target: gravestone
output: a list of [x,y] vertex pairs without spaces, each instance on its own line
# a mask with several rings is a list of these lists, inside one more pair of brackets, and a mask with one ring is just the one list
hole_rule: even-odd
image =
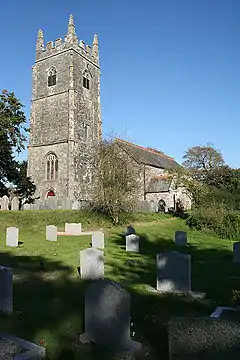
[[139,236],[135,235],[136,234],[133,234],[126,236],[126,251],[129,252],[139,252]]
[[104,234],[102,232],[98,231],[92,233],[92,247],[95,248],[102,248],[103,250],[104,246]]
[[5,195],[4,195],[1,200],[1,210],[9,210],[9,198]]
[[81,278],[87,280],[96,280],[100,279],[104,277],[104,255],[103,251],[93,248],[89,248],[84,250],[80,251],[80,270]]
[[18,241],[19,229],[16,227],[9,227],[7,228],[6,239],[6,246],[13,247],[17,247],[18,245]]
[[56,210],[57,208],[57,198],[54,196],[49,196],[45,201],[45,206],[46,210]]
[[233,243],[233,262],[238,263],[240,263],[240,242],[237,242]]
[[240,359],[240,322],[236,322],[224,319],[204,318],[198,317],[200,318],[174,318],[169,321],[168,326],[169,354],[169,360],[235,360]]
[[57,241],[57,226],[52,225],[48,225],[47,227],[46,225],[46,240],[53,241]]
[[0,311],[4,313],[11,314],[13,311],[13,275],[12,268],[0,266]]
[[107,279],[103,279],[90,285],[87,289],[85,295],[85,332],[80,335],[80,341],[85,342],[93,342],[100,347],[107,350],[118,351],[122,352],[140,350],[142,345],[130,339],[130,295],[117,283]]
[[65,223],[65,233],[70,234],[77,235],[81,235],[81,223]]
[[187,244],[187,233],[184,231],[175,231],[175,243],[180,246],[186,246]]
[[128,226],[125,231],[124,234],[124,236],[131,235],[131,234],[135,234],[136,233],[135,229],[131,226]]
[[191,292],[191,255],[181,253],[177,252],[166,252],[157,254],[157,290],[163,292],[174,292],[187,293],[187,294]]
[[26,204],[28,203],[24,204],[22,208],[24,209],[22,210],[30,210],[31,209],[30,204]]
[[13,197],[11,201],[11,210],[16,211],[20,210],[19,209],[19,199],[17,197]]

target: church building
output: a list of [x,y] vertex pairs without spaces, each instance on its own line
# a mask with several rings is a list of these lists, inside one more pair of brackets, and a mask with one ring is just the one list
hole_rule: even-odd
[[[46,208],[49,201],[57,208],[67,209],[80,208],[81,204],[89,201],[90,188],[92,182],[91,155],[94,148],[102,139],[102,128],[100,94],[100,73],[98,37],[94,34],[92,46],[86,44],[76,36],[73,16],[69,15],[68,32],[64,39],[59,38],[44,44],[44,38],[43,31],[39,29],[36,47],[36,59],[33,67],[32,94],[30,125],[30,136],[28,150],[28,174],[37,186],[36,196],[41,198],[31,208]],[[189,207],[189,200],[183,192],[172,187],[166,174],[166,170],[175,166],[179,166],[173,159],[155,150],[146,149],[122,140],[118,139],[117,144],[145,170],[143,191],[139,195],[139,199],[152,202],[157,210],[160,199],[164,201],[166,207],[175,207],[176,196],[181,197],[181,202],[186,202],[185,207]]]

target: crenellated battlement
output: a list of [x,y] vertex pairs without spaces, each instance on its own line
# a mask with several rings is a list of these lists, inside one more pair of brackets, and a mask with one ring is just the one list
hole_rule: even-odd
[[44,44],[44,40],[43,31],[39,30],[37,39],[36,50],[36,61],[49,57],[56,54],[67,50],[72,49],[76,51],[80,54],[85,57],[89,60],[99,66],[99,50],[98,39],[97,35],[94,35],[93,43],[92,46],[88,45],[87,46],[83,40],[79,41],[76,35],[75,30],[75,26],[72,13],[70,15],[68,25],[68,32],[65,36],[64,41],[60,38],[56,39],[55,42],[51,41],[47,42],[45,47]]

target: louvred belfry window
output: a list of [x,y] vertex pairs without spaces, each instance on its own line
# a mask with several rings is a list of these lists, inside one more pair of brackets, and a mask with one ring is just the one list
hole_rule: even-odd
[[56,85],[56,70],[55,68],[51,68],[48,74],[48,85],[49,87],[55,85]]

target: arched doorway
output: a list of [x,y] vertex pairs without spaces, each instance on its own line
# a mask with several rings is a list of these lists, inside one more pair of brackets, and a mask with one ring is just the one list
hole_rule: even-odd
[[159,199],[158,206],[158,212],[164,212],[165,214],[166,204],[165,202],[162,198],[160,201]]
[[47,197],[47,198],[50,197],[55,196],[55,194],[51,189],[49,192],[48,190]]

